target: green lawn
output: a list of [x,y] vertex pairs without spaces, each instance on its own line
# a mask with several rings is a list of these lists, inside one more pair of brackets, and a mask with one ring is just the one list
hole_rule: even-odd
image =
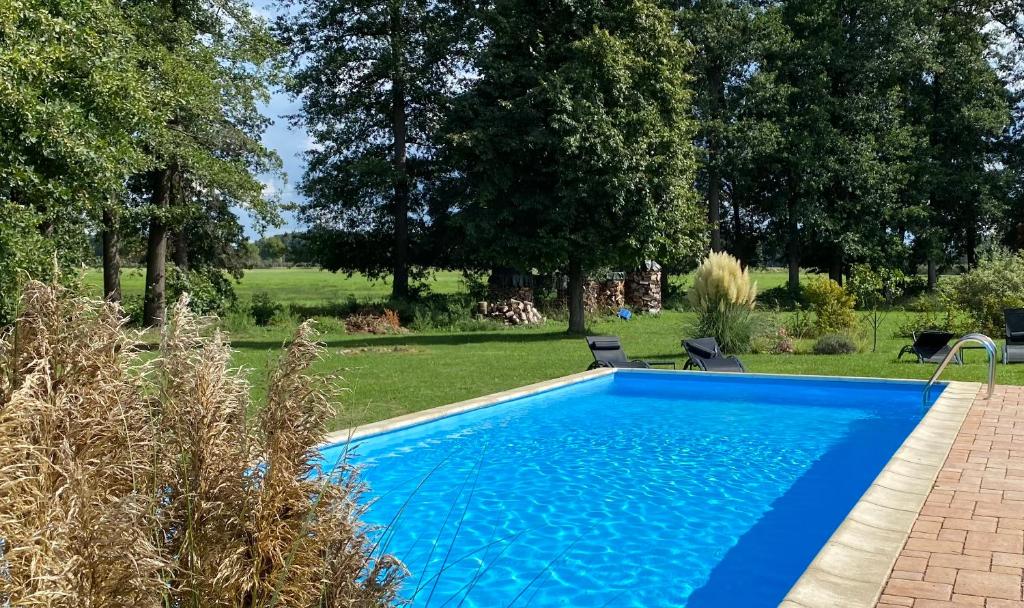
[[[340,428],[487,394],[584,370],[592,360],[583,338],[565,336],[562,323],[550,323],[545,327],[476,333],[418,333],[386,336],[331,334],[323,336],[330,353],[320,366],[320,371],[341,374],[350,390],[341,406],[336,426]],[[895,312],[887,321],[876,353],[830,356],[804,354],[786,355],[743,355],[743,361],[751,372],[906,378],[927,378],[934,370],[934,365],[896,362],[895,356],[906,340],[890,336],[899,316]],[[592,333],[621,335],[625,349],[632,357],[676,361],[680,369],[684,361],[679,344],[691,315],[687,313],[668,312],[656,317],[639,317],[632,321],[600,320],[591,323]],[[286,338],[286,332],[278,327],[235,336],[236,361],[254,370],[252,379],[259,389],[268,362]],[[949,367],[943,378],[981,382],[985,376],[985,360],[982,351],[969,351],[966,365]],[[1024,365],[998,366],[997,375],[999,383],[1024,384]]]
[[[551,320],[544,326],[468,333],[426,332],[381,336],[363,334],[349,335],[337,330],[323,335],[329,354],[318,366],[318,371],[341,375],[348,390],[339,407],[336,429],[487,394],[584,370],[592,358],[582,338],[565,336],[565,323]],[[891,335],[905,313],[891,313],[881,331],[878,351],[839,356],[797,355],[743,355],[743,361],[752,372],[908,378],[927,378],[935,367],[907,362],[897,363],[894,357],[906,340]],[[349,298],[378,299],[387,295],[388,285],[317,270],[251,270],[238,288],[243,298],[255,291],[269,291],[280,301],[310,305]],[[666,312],[658,316],[636,318],[628,323],[611,318],[592,319],[591,333],[619,335],[631,357],[676,361],[682,367],[680,342],[692,317],[690,313]],[[258,397],[263,392],[267,367],[291,333],[291,327],[253,328],[232,336],[236,362],[248,369]],[[982,381],[985,376],[984,354],[979,351],[970,351],[965,366],[951,366],[943,378]],[[998,382],[1024,385],[1024,365],[997,367]],[[458,291],[461,287],[458,273],[437,273],[437,291]],[[785,272],[754,273],[762,289],[784,283]],[[141,279],[130,274],[124,283],[127,291],[141,288]],[[87,282],[97,286],[95,275],[90,275]]]
[[[353,297],[361,301],[370,301],[386,298],[390,293],[390,283],[382,280],[374,281],[357,274],[350,277],[344,274],[306,268],[249,269],[235,287],[236,292],[241,300],[248,300],[255,292],[270,292],[276,301],[286,304],[314,305],[335,302],[343,302]],[[441,293],[454,293],[463,289],[462,274],[453,272],[437,272],[430,283],[433,291]],[[133,268],[122,272],[122,290],[125,295],[143,295],[145,269]],[[94,295],[99,295],[102,290],[102,273],[92,270],[85,273],[84,282]]]

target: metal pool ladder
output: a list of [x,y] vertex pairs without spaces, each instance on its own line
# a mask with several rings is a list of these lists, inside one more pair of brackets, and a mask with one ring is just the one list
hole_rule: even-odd
[[925,386],[923,397],[923,405],[927,407],[932,386],[937,380],[948,364],[957,354],[966,343],[972,342],[981,346],[986,350],[988,357],[987,399],[991,397],[994,391],[997,348],[993,340],[984,334],[972,333],[959,338],[953,345]]

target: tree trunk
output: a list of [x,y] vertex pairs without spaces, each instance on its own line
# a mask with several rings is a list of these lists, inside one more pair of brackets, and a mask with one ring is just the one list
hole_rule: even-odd
[[[713,159],[708,170],[708,220],[710,228],[710,242],[712,251],[722,251],[721,224],[721,178],[717,166]],[[717,154],[714,144],[709,144],[709,154]]]
[[929,258],[927,262],[927,291],[934,291],[937,285],[937,265],[934,259]]
[[394,174],[394,215],[395,225],[393,261],[393,280],[392,297],[400,300],[409,296],[408,241],[409,179],[407,168],[407,121],[404,47],[405,33],[402,25],[401,4],[392,2],[390,23],[391,29],[391,49],[393,54],[392,111],[392,125],[394,137],[392,167]]
[[119,240],[117,230],[117,221],[113,205],[103,208],[102,217],[102,250],[103,272],[103,291],[105,299],[111,302],[120,303],[122,298],[120,275]]
[[[710,227],[710,244],[713,251],[722,251],[721,224],[721,176],[719,163],[720,145],[718,134],[712,128],[707,131],[708,163],[708,192],[707,196],[708,210],[708,220]],[[712,64],[708,68],[709,115],[713,121],[719,117],[724,100],[724,71],[720,66]]]
[[189,254],[189,246],[188,235],[183,229],[174,233],[173,248],[173,254],[172,258],[176,266],[180,269],[186,271],[190,269]]
[[734,191],[732,194],[733,218],[733,229],[734,233],[733,244],[733,251],[737,258],[740,259],[745,268],[749,263],[749,257],[743,247],[742,223],[741,214],[741,205]]
[[787,217],[789,235],[787,244],[788,262],[788,285],[790,293],[795,297],[800,293],[800,262],[799,239],[798,229],[794,215],[793,203],[791,201],[788,206],[788,219]]
[[973,221],[967,226],[966,241],[966,253],[968,272],[977,266],[977,237],[976,230]]
[[829,278],[831,279],[841,286],[843,283],[843,279],[842,264],[839,262],[832,262],[829,267]]
[[170,167],[153,171],[152,176],[152,204],[157,212],[150,221],[147,248],[146,264],[147,268],[145,287],[143,322],[146,327],[162,327],[165,317],[165,282],[167,243],[167,229],[163,216],[170,205],[174,170]]
[[570,259],[568,271],[568,302],[569,322],[568,333],[573,334],[581,334],[585,332],[584,284],[584,275],[581,263],[578,259]]
[[669,273],[663,265],[660,275],[660,286],[661,294],[663,302],[669,296],[671,287],[670,281],[670,277]]

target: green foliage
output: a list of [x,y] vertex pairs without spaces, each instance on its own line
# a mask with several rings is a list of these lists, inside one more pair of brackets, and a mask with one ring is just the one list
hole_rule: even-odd
[[249,306],[250,314],[257,326],[264,327],[270,324],[273,319],[283,311],[283,306],[279,303],[267,292],[258,292],[252,295]]
[[877,270],[866,264],[854,265],[852,275],[846,289],[853,295],[863,308],[869,309],[864,318],[872,331],[872,353],[877,349],[878,337],[878,332],[893,302],[902,296],[909,281],[905,274],[897,269],[884,268]]
[[974,269],[958,276],[950,278],[941,285],[941,295],[947,309],[955,314],[961,314],[970,320],[970,329],[995,337],[1002,336],[1004,329],[1003,309],[1024,307],[1024,252],[1011,253],[1002,249],[993,249],[983,255]]
[[827,355],[850,354],[857,352],[858,348],[856,342],[846,334],[836,333],[831,333],[820,336],[813,345],[813,353],[820,355]]
[[811,337],[815,331],[815,320],[810,311],[798,305],[788,317],[783,326],[788,334],[794,338],[801,339]]
[[851,277],[845,289],[856,298],[856,302],[863,308],[870,309],[890,305],[902,296],[909,282],[908,278],[900,269],[888,268],[876,269],[866,264],[857,264],[851,268]]
[[818,275],[809,280],[804,287],[804,296],[810,304],[815,316],[815,329],[819,335],[845,332],[855,327],[857,321],[854,311],[856,299],[841,286],[830,278]]
[[752,341],[757,332],[757,321],[750,307],[731,305],[723,305],[719,308],[698,312],[696,319],[689,329],[689,334],[694,337],[714,337],[725,352],[738,354],[750,351]]
[[53,243],[41,235],[37,228],[39,219],[37,215],[22,206],[6,202],[0,197],[0,215],[3,219],[0,223],[0,328],[13,323],[17,313],[18,299],[23,285],[28,279],[45,280],[51,277],[55,265]]
[[786,309],[794,309],[808,304],[803,298],[803,291],[794,294],[787,285],[781,285],[761,291],[758,295],[758,302],[763,307]]
[[131,294],[123,297],[121,304],[123,313],[130,326],[139,327],[143,324],[143,297],[139,294]]
[[178,300],[183,294],[188,293],[189,297],[189,308],[194,312],[201,315],[223,315],[234,305],[237,299],[231,280],[223,271],[212,268],[196,270],[183,270],[173,266],[168,273],[167,282],[167,292],[169,300],[173,302]]
[[152,54],[142,41],[132,14],[111,0],[26,0],[0,3],[0,201],[14,201],[38,210],[43,220],[53,223],[81,221],[80,215],[94,210],[120,189],[131,174],[148,166],[149,161],[144,148],[166,117],[168,97],[163,97],[156,83],[143,67]]

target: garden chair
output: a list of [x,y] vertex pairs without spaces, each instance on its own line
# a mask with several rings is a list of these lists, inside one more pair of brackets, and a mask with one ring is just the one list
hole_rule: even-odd
[[1004,364],[1020,362],[1024,362],[1024,309],[1018,308],[1004,310],[1005,326],[1005,344],[1003,350],[1003,360]]
[[[913,333],[914,343],[903,347],[897,357],[900,361],[905,354],[914,354],[918,363],[941,363],[951,350],[948,343],[955,335],[945,331],[928,330]],[[955,363],[963,364],[961,355],[957,353],[954,358]]]
[[724,372],[743,372],[747,371],[739,359],[734,356],[727,356],[723,354],[714,336],[703,338],[683,340],[682,345],[688,357],[683,369],[690,369],[697,368],[703,371]]
[[656,361],[630,360],[622,348],[619,338],[614,336],[605,337],[587,337],[586,340],[595,360],[587,369],[608,368],[637,368],[648,369],[654,366],[670,366],[674,369],[676,363],[668,361]]

